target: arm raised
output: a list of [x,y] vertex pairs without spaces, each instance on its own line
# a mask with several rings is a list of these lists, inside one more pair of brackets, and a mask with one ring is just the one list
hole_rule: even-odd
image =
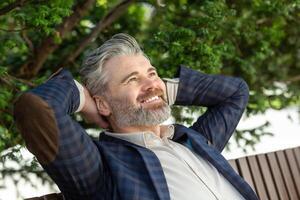
[[71,74],[67,70],[62,70],[57,74],[45,83],[21,95],[16,102],[14,110],[14,115],[16,123],[25,141],[27,148],[35,155],[46,171],[56,183],[66,197],[72,199],[88,199],[93,196],[94,197],[101,194],[97,194],[97,189],[102,186],[103,181],[102,172],[102,163],[100,153],[94,143],[79,124],[71,119],[70,115],[78,109],[80,96],[79,91],[75,83]]
[[188,106],[191,105],[207,107],[207,111],[197,119],[197,121],[190,127],[193,129],[204,135],[212,145],[220,151],[224,148],[236,127],[248,102],[249,92],[247,84],[242,80],[243,79],[219,75],[208,75],[187,68],[182,66],[180,70],[180,80],[175,104]]

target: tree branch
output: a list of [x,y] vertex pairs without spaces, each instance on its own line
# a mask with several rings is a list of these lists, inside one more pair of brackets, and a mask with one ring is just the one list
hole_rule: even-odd
[[288,79],[287,80],[288,83],[293,82],[300,81],[300,75],[299,75],[292,77]]
[[75,51],[66,58],[65,57],[63,63],[59,64],[58,67],[59,68],[63,66],[64,67],[71,63],[75,62],[74,61],[87,46],[99,35],[99,33],[109,26],[121,16],[134,1],[135,0],[124,0],[114,7],[103,17],[101,21],[99,21],[90,34],[86,36],[83,40],[78,43],[80,44],[74,45],[78,48]]
[[16,29],[12,29],[12,30],[0,28],[0,31],[9,32],[18,32],[26,30],[28,28]]
[[[30,78],[36,75],[42,67],[49,55],[59,47],[59,44],[56,43],[53,36],[49,36],[44,39],[41,43],[35,50],[33,54],[33,56],[29,57],[25,64],[21,66],[19,72],[18,76]],[[73,11],[72,14],[64,19],[62,24],[57,27],[56,30],[56,35],[62,39],[63,38],[76,26],[84,15],[89,11],[93,4],[94,4],[95,0],[82,0],[84,1],[80,1],[73,7]]]
[[20,7],[29,2],[31,0],[18,0],[0,9],[0,16],[3,15],[4,15],[14,9],[18,7]]
[[30,52],[34,52],[34,46],[31,40],[28,38],[27,33],[25,30],[21,32],[21,35],[24,40],[25,41],[27,45],[30,50]]
[[16,85],[12,82],[16,81],[24,84],[30,87],[34,87],[37,86],[33,83],[27,80],[15,77],[8,74],[7,74],[3,76],[0,76],[0,81],[1,81],[7,85],[9,86],[13,86]]

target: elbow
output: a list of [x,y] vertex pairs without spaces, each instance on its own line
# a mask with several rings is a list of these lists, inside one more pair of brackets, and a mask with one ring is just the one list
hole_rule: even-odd
[[240,79],[239,89],[238,92],[239,90],[239,95],[241,99],[242,105],[243,103],[242,107],[246,107],[247,104],[249,99],[249,88],[247,82],[242,79]]
[[[23,122],[30,122],[31,117],[34,112],[39,112],[39,113],[43,112],[43,108],[45,105],[42,104],[43,100],[39,97],[29,92],[25,92],[27,93],[24,93],[19,96],[14,104],[14,108],[13,113],[14,119],[18,127],[18,125],[26,124]],[[43,103],[45,104],[47,102]]]
[[53,111],[46,101],[45,101],[40,97],[32,93],[28,92],[21,95],[16,101],[14,106],[14,110],[13,114],[16,125],[29,151],[35,155],[40,162],[44,164],[48,163],[54,159],[58,151],[58,129],[56,121],[54,112]]
[[34,118],[40,118],[38,117],[34,117],[35,113],[39,113],[43,112],[39,103],[36,101],[38,97],[31,93],[23,93],[23,94],[19,96],[14,104],[13,115],[15,124],[18,130],[25,142],[28,149],[30,150],[31,142],[34,137],[33,132],[36,128],[31,125],[33,125],[35,120]]

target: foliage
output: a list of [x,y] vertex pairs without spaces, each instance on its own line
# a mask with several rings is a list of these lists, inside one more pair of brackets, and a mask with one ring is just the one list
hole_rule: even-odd
[[[163,76],[172,77],[179,65],[183,64],[207,73],[218,73],[240,77],[246,80],[250,88],[250,100],[246,111],[247,116],[263,113],[268,109],[281,109],[291,105],[299,105],[299,86],[300,76],[299,51],[300,43],[298,35],[300,31],[299,26],[299,11],[300,1],[284,1],[280,0],[270,1],[200,1],[179,1],[166,2],[166,7],[158,8],[149,28],[148,39],[145,43],[147,53],[152,57],[154,65],[159,67],[159,71]],[[263,130],[270,124],[266,123],[262,127],[258,127],[249,132],[249,130],[237,131],[235,135],[235,141],[254,147],[263,135],[269,135]],[[176,111],[177,116],[182,116],[182,110]],[[250,133],[250,138],[247,138],[245,133]]]
[[[138,1],[76,0],[54,0],[50,1],[40,0],[2,0],[0,5],[0,145],[1,159],[8,155],[18,157],[18,144],[24,145],[13,123],[12,111],[13,103],[18,94],[42,82],[61,65],[70,69],[77,78],[84,53],[89,49],[95,48],[114,34],[120,32],[126,32],[136,37],[142,45],[144,50],[158,70],[161,76],[172,77],[180,64],[187,65],[194,69],[209,73],[217,73],[241,77],[245,79],[250,88],[250,100],[246,111],[247,116],[263,113],[269,108],[280,109],[293,105],[299,105],[300,59],[300,0],[275,0],[271,1],[257,0],[250,1],[244,0],[237,1],[227,0],[202,1],[188,0],[156,1],[152,0]],[[266,133],[264,129],[268,124],[253,130],[238,130],[235,138],[239,143],[253,146]],[[173,113],[178,122],[192,123],[194,113],[205,111],[198,108],[180,108],[176,107]],[[107,18],[112,19],[112,23],[103,28],[95,36],[91,35],[102,19],[103,24]],[[92,6],[81,6],[82,13],[73,12],[78,4],[84,4],[90,2]],[[59,25],[71,23],[76,22],[70,29],[65,29]],[[73,17],[77,14],[81,14],[77,23]],[[34,69],[37,73],[29,73],[24,69]],[[40,60],[41,67],[31,61]],[[85,43],[81,42],[88,38],[92,39]],[[81,54],[74,56],[76,49]],[[123,3],[125,7],[116,7]],[[83,123],[86,128],[91,127]],[[189,112],[191,115],[182,115]]]

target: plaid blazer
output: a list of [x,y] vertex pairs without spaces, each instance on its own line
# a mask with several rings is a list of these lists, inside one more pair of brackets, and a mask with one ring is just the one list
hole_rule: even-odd
[[[68,71],[62,70],[45,83],[21,96],[15,106],[15,119],[29,150],[36,155],[45,170],[55,182],[67,199],[96,199],[153,200],[169,200],[170,196],[165,177],[160,162],[153,152],[143,147],[101,133],[98,141],[91,139],[80,125],[69,116],[79,107],[79,93],[72,76]],[[220,154],[236,127],[248,101],[248,86],[242,79],[217,75],[207,75],[181,66],[179,73],[180,80],[175,105],[182,105],[204,106],[209,109],[189,128],[175,123],[175,134],[173,140],[186,146],[209,162],[248,200],[258,200],[257,196],[247,183],[234,171],[224,157]]]

